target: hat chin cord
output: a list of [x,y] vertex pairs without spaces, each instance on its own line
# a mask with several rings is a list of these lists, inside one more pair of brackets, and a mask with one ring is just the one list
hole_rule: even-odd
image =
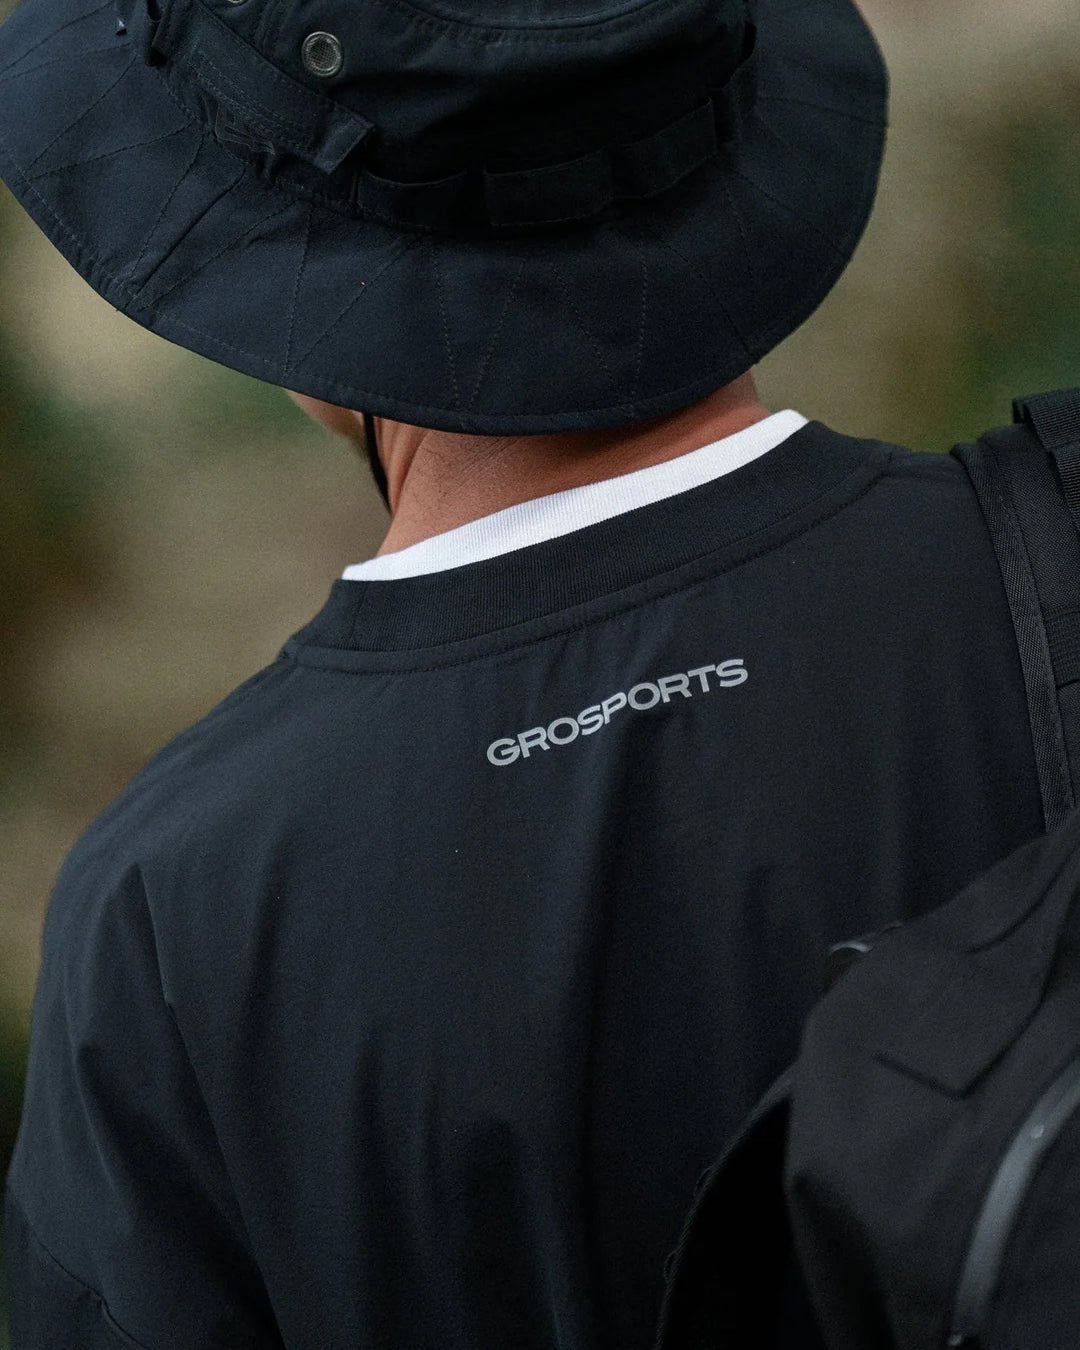
[[373,415],[367,412],[363,413],[366,449],[373,478],[381,496],[388,509],[390,505],[387,476],[379,455]]

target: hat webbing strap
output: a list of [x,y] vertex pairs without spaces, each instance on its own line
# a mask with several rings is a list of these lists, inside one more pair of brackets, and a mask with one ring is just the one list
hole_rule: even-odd
[[[475,165],[430,181],[403,181],[373,173],[362,161],[369,145],[380,141],[377,125],[339,102],[303,85],[282,71],[197,0],[172,0],[161,12],[155,0],[119,0],[122,33],[129,35],[149,64],[161,67],[180,99],[205,121],[208,100],[212,111],[212,132],[220,141],[261,157],[278,185],[316,189],[363,215],[397,227],[453,233],[471,225],[497,232],[588,221],[618,202],[646,200],[666,192],[719,155],[723,146],[735,140],[756,99],[757,67],[756,27],[745,20],[741,54],[733,71],[729,54],[721,81],[703,93],[696,106],[646,138],[596,149],[573,159],[523,170],[494,171]],[[318,171],[317,183],[289,167],[290,158]]]
[[172,0],[162,12],[154,0],[120,0],[118,7],[122,27],[150,65],[168,64],[170,73],[190,80],[218,106],[214,130],[220,138],[254,149],[293,154],[327,175],[332,174],[374,129],[374,123],[337,102],[301,84],[277,68],[197,0]]
[[722,85],[712,88],[698,105],[646,139],[603,148],[566,162],[526,170],[502,172],[470,169],[433,181],[404,183],[361,170],[356,179],[356,203],[365,214],[398,226],[447,230],[460,223],[485,223],[497,230],[576,222],[593,218],[616,202],[648,199],[671,189],[695,170],[718,157],[722,147],[737,138],[743,120],[756,100],[757,61],[756,28],[749,21],[745,26],[743,55],[736,69]]

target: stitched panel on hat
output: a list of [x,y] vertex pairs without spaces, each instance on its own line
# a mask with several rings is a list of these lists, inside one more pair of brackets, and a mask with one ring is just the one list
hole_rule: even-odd
[[[21,104],[35,108],[35,117],[0,128],[24,172],[30,173],[39,167],[78,159],[97,150],[92,124],[87,127],[87,118],[105,104],[105,119],[124,129],[122,85],[132,66],[132,53],[115,38],[115,20],[102,10],[32,45],[23,56],[2,70],[0,82],[5,98],[17,97]],[[76,73],[81,92],[78,102],[54,97],[57,84],[68,85]],[[93,44],[92,60],[82,48],[88,41]],[[26,17],[20,9],[10,22]]]
[[883,67],[866,61],[867,32],[856,9],[845,10],[826,0],[812,0],[806,5],[790,5],[786,10],[763,5],[758,16],[762,46],[775,50],[776,56],[802,88],[803,96],[877,123],[882,115],[882,98],[887,77]]
[[179,235],[143,287],[131,312],[136,320],[167,306],[172,324],[197,332],[211,333],[222,350],[270,360],[276,365],[284,360],[289,297],[287,283],[279,279],[294,272],[306,205],[280,192],[253,189],[248,172],[236,164],[231,179],[202,178],[194,189],[203,192],[204,200],[189,229]]
[[[829,269],[839,250],[823,233],[807,228],[798,211],[777,198],[766,185],[757,183],[752,165],[746,175],[739,171],[729,179],[726,196],[729,219],[734,219],[742,247],[740,256],[745,260],[741,267],[732,263],[730,253],[712,271],[721,278],[733,312],[755,317],[761,314],[785,314],[797,308],[803,298],[800,286],[792,284],[792,279],[812,278]],[[784,241],[791,270],[762,266],[758,260],[777,256],[777,241]],[[750,329],[747,335],[752,351],[762,335]]]
[[[331,371],[341,384],[362,393],[369,380],[359,378],[347,359],[338,358],[337,352],[364,351],[366,371],[374,365],[387,392],[395,389],[405,380],[413,384],[416,368],[442,369],[443,357],[435,302],[430,287],[418,313],[407,310],[396,288],[399,260],[411,270],[418,249],[425,247],[422,235],[402,235],[388,228],[318,207],[311,214],[304,255],[297,251],[289,277],[293,298],[288,372],[300,375],[314,368]],[[282,305],[288,303],[287,282],[282,285]]]
[[[695,379],[709,380],[719,336],[730,342],[732,323],[709,285],[694,267],[651,232],[625,221],[563,237],[558,249],[550,248],[543,268],[526,267],[521,275],[514,302],[499,310],[500,338],[486,351],[481,390],[484,403],[513,411],[516,406],[540,413],[558,411],[596,390],[595,370],[603,370],[606,387],[591,398],[592,406],[626,409],[625,421],[634,420],[636,400],[659,387],[682,388]],[[527,355],[542,343],[548,368],[557,367],[556,379],[530,382]],[[591,385],[585,385],[582,369],[592,369]],[[475,285],[484,285],[479,268],[473,278]]]
[[[28,0],[5,19],[3,48],[0,54],[0,86],[21,78],[26,72],[45,66],[64,53],[85,63],[86,48],[100,46],[110,49],[116,46],[113,0],[97,0],[70,7],[68,12],[38,0]],[[45,109],[37,108],[39,115]]]
[[[515,276],[520,272],[522,251],[536,245],[497,242],[485,256],[429,236],[410,255],[410,265],[389,270],[378,286],[379,330],[384,337],[377,354],[381,376],[391,390],[402,387],[402,371],[409,371],[409,383],[415,385],[418,368],[429,372],[424,395],[461,415],[461,430],[468,430],[467,410],[472,403],[485,361],[511,359],[524,375],[517,383],[528,385],[527,360],[519,346],[512,356],[502,339],[501,315],[514,305]],[[453,318],[465,308],[474,321],[467,326]],[[538,337],[534,331],[525,350],[530,350]]]
[[[540,241],[518,243],[512,253],[503,245],[504,262],[499,278],[486,275],[481,259],[450,247],[446,255],[454,260],[448,292],[449,303],[458,308],[471,288],[487,291],[489,304],[497,304],[498,340],[471,348],[462,392],[468,407],[482,394],[484,402],[510,411],[515,404],[539,411],[559,409],[569,401],[589,399],[589,391],[582,379],[582,366],[591,367],[595,403],[596,371],[602,371],[606,380],[605,402],[616,403],[625,398],[635,343],[625,320],[635,311],[622,250],[613,251],[607,228],[564,236],[560,248],[547,247]],[[530,353],[542,344],[549,370],[554,366],[555,376],[540,382],[529,378]],[[530,262],[523,268],[513,266],[514,295],[510,293],[509,258],[516,260],[526,249]],[[588,249],[591,270],[585,275],[571,254]]]
[[[741,331],[739,314],[731,304],[723,278],[702,268],[700,261],[676,245],[676,237],[661,224],[645,220],[632,238],[637,260],[636,287],[637,313],[628,320],[628,336],[634,343],[634,373],[626,382],[635,399],[653,395],[662,379],[664,389],[684,391],[686,404],[742,373],[751,365]],[[717,352],[730,352],[727,361],[717,366]],[[703,385],[695,394],[694,385]]]
[[[129,101],[126,86],[130,72],[86,112],[77,124],[58,137],[47,151],[31,159],[25,173],[34,191],[47,197],[51,211],[65,230],[78,239],[94,238],[98,221],[108,219],[109,232],[96,247],[95,263],[110,273],[142,259],[147,220],[156,216],[164,184],[169,187],[176,177],[175,162],[178,152],[187,159],[202,140],[179,113],[139,132],[139,123],[131,124],[119,113]],[[142,172],[131,172],[137,157]]]

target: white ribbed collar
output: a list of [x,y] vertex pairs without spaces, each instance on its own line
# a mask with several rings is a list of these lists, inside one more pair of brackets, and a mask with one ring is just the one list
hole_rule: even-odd
[[808,423],[806,418],[794,411],[785,409],[740,432],[666,462],[619,476],[541,497],[505,509],[407,547],[346,568],[343,580],[372,581],[398,579],[451,569],[540,543],[703,485],[749,463],[772,450]]

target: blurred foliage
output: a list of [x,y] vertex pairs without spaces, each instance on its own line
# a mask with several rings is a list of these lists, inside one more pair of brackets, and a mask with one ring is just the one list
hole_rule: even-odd
[[[112,482],[112,460],[105,439],[43,381],[36,381],[20,357],[13,324],[0,326],[0,536],[4,543],[3,584],[0,588],[0,634],[6,651],[18,657],[0,663],[0,798],[10,787],[14,771],[32,756],[37,745],[33,693],[33,666],[27,659],[42,620],[56,606],[89,593],[107,575],[108,531],[99,518],[103,495]],[[5,1176],[20,1117],[26,1049],[25,1031],[0,1002],[0,1174]],[[8,1341],[0,1238],[0,1350],[6,1350]],[[0,211],[0,258],[10,258],[4,214]],[[5,313],[3,275],[0,271],[0,313]]]
[[918,346],[912,335],[894,354],[894,364],[910,411],[908,444],[946,449],[959,439],[973,439],[995,422],[1009,421],[1013,398],[1080,384],[1080,74],[1070,52],[1062,52],[1060,66],[1048,62],[1042,83],[1026,82],[1001,90],[998,117],[969,119],[959,131],[958,157],[970,174],[954,224],[962,244],[951,249],[957,265],[951,288],[938,302],[957,311],[949,329],[955,335],[950,347]]
[[1023,395],[1080,382],[1080,247],[1080,76],[1071,61],[1054,84],[1025,116],[996,127],[980,127],[970,151],[995,169],[1001,186],[1002,219],[964,284],[971,315],[967,387],[957,393],[961,418],[969,415],[963,401],[982,391],[998,398]]
[[[107,491],[115,485],[115,461],[104,434],[63,401],[53,385],[35,380],[20,358],[12,324],[0,327],[0,537],[4,542],[4,577],[0,592],[0,632],[6,651],[31,652],[34,634],[43,617],[66,600],[85,596],[104,581],[108,567],[108,534],[100,509]],[[8,785],[13,768],[34,748],[33,689],[32,665],[23,659],[0,662],[0,795]],[[0,257],[6,257],[4,216],[0,213]],[[0,313],[4,313],[4,276],[0,272]]]
[[205,358],[193,358],[195,377],[183,408],[186,454],[196,460],[227,457],[235,459],[239,453],[257,454],[262,460],[269,453],[294,447],[298,436],[311,434],[311,423],[281,389],[258,379],[239,373]]

